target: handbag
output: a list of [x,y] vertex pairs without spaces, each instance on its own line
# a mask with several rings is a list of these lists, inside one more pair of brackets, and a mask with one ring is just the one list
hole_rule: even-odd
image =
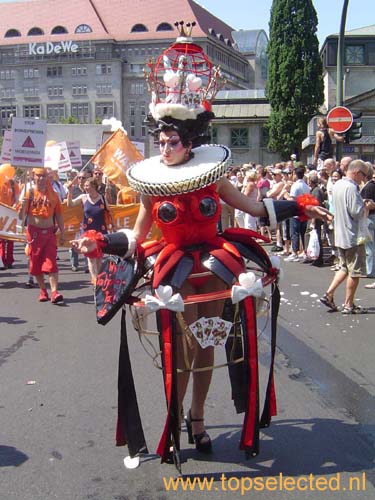
[[312,229],[310,233],[310,236],[308,246],[306,251],[307,257],[313,260],[315,260],[319,257],[320,251],[320,247],[317,230],[316,229]]
[[130,297],[139,279],[139,271],[140,267],[136,258],[130,258],[126,259],[113,255],[108,255],[103,260],[101,270],[97,277],[95,288],[95,302],[97,322],[102,325],[107,324],[114,316]]

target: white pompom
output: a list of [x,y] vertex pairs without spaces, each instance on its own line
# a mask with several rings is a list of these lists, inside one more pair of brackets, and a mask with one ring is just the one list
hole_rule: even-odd
[[168,88],[173,88],[177,86],[179,82],[180,78],[179,75],[178,75],[172,71],[168,71],[163,75],[163,79],[165,83]]
[[186,84],[189,90],[192,91],[197,91],[202,85],[202,79],[191,73],[186,78]]
[[129,456],[128,456],[124,458],[124,464],[127,469],[134,469],[138,467],[140,463],[140,460],[139,456],[136,456],[132,458]]
[[241,273],[239,276],[239,281],[240,285],[247,289],[248,289],[252,288],[256,281],[256,277],[254,273],[253,272],[250,272],[246,273]]
[[163,303],[167,303],[172,296],[173,295],[173,291],[172,287],[168,285],[166,286],[162,286],[160,285],[156,290],[156,295]]

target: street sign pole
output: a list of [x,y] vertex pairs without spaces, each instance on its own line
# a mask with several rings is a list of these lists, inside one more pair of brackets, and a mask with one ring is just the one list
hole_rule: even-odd
[[[336,106],[343,106],[343,66],[344,50],[345,30],[347,11],[349,0],[344,0],[341,19],[340,31],[338,43],[337,62],[337,78],[336,101]],[[342,156],[342,143],[336,143],[336,160],[340,160]]]

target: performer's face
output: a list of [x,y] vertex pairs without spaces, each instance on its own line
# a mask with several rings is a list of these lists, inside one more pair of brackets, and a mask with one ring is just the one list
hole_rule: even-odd
[[181,164],[185,162],[189,159],[189,155],[191,147],[184,147],[181,142],[180,137],[176,131],[167,131],[165,132],[161,132],[159,138],[159,142],[160,152],[163,163],[169,166],[177,165]]

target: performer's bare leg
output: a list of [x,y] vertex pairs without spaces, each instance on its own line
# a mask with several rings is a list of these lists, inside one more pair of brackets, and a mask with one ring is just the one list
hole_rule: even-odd
[[[191,416],[193,420],[204,418],[204,406],[212,378],[212,368],[207,370],[193,372],[193,384],[191,410]],[[223,301],[209,301],[211,302],[191,305],[186,307],[184,315],[184,319],[188,325],[203,316],[207,317],[222,316],[223,306]],[[188,356],[190,367],[193,361],[193,368],[212,367],[214,363],[214,347],[202,348],[195,339],[193,339],[188,350]],[[190,372],[179,374],[178,383],[178,391],[179,407],[181,408],[188,384]],[[206,293],[223,289],[223,282],[215,277],[211,277],[203,286],[199,287],[199,293]],[[201,434],[205,429],[205,425],[203,420],[192,422],[193,434]],[[186,365],[180,338],[177,349],[178,367]],[[182,290],[183,296],[194,294],[198,292],[191,284],[187,283]],[[210,440],[208,438],[203,438],[202,442]]]

